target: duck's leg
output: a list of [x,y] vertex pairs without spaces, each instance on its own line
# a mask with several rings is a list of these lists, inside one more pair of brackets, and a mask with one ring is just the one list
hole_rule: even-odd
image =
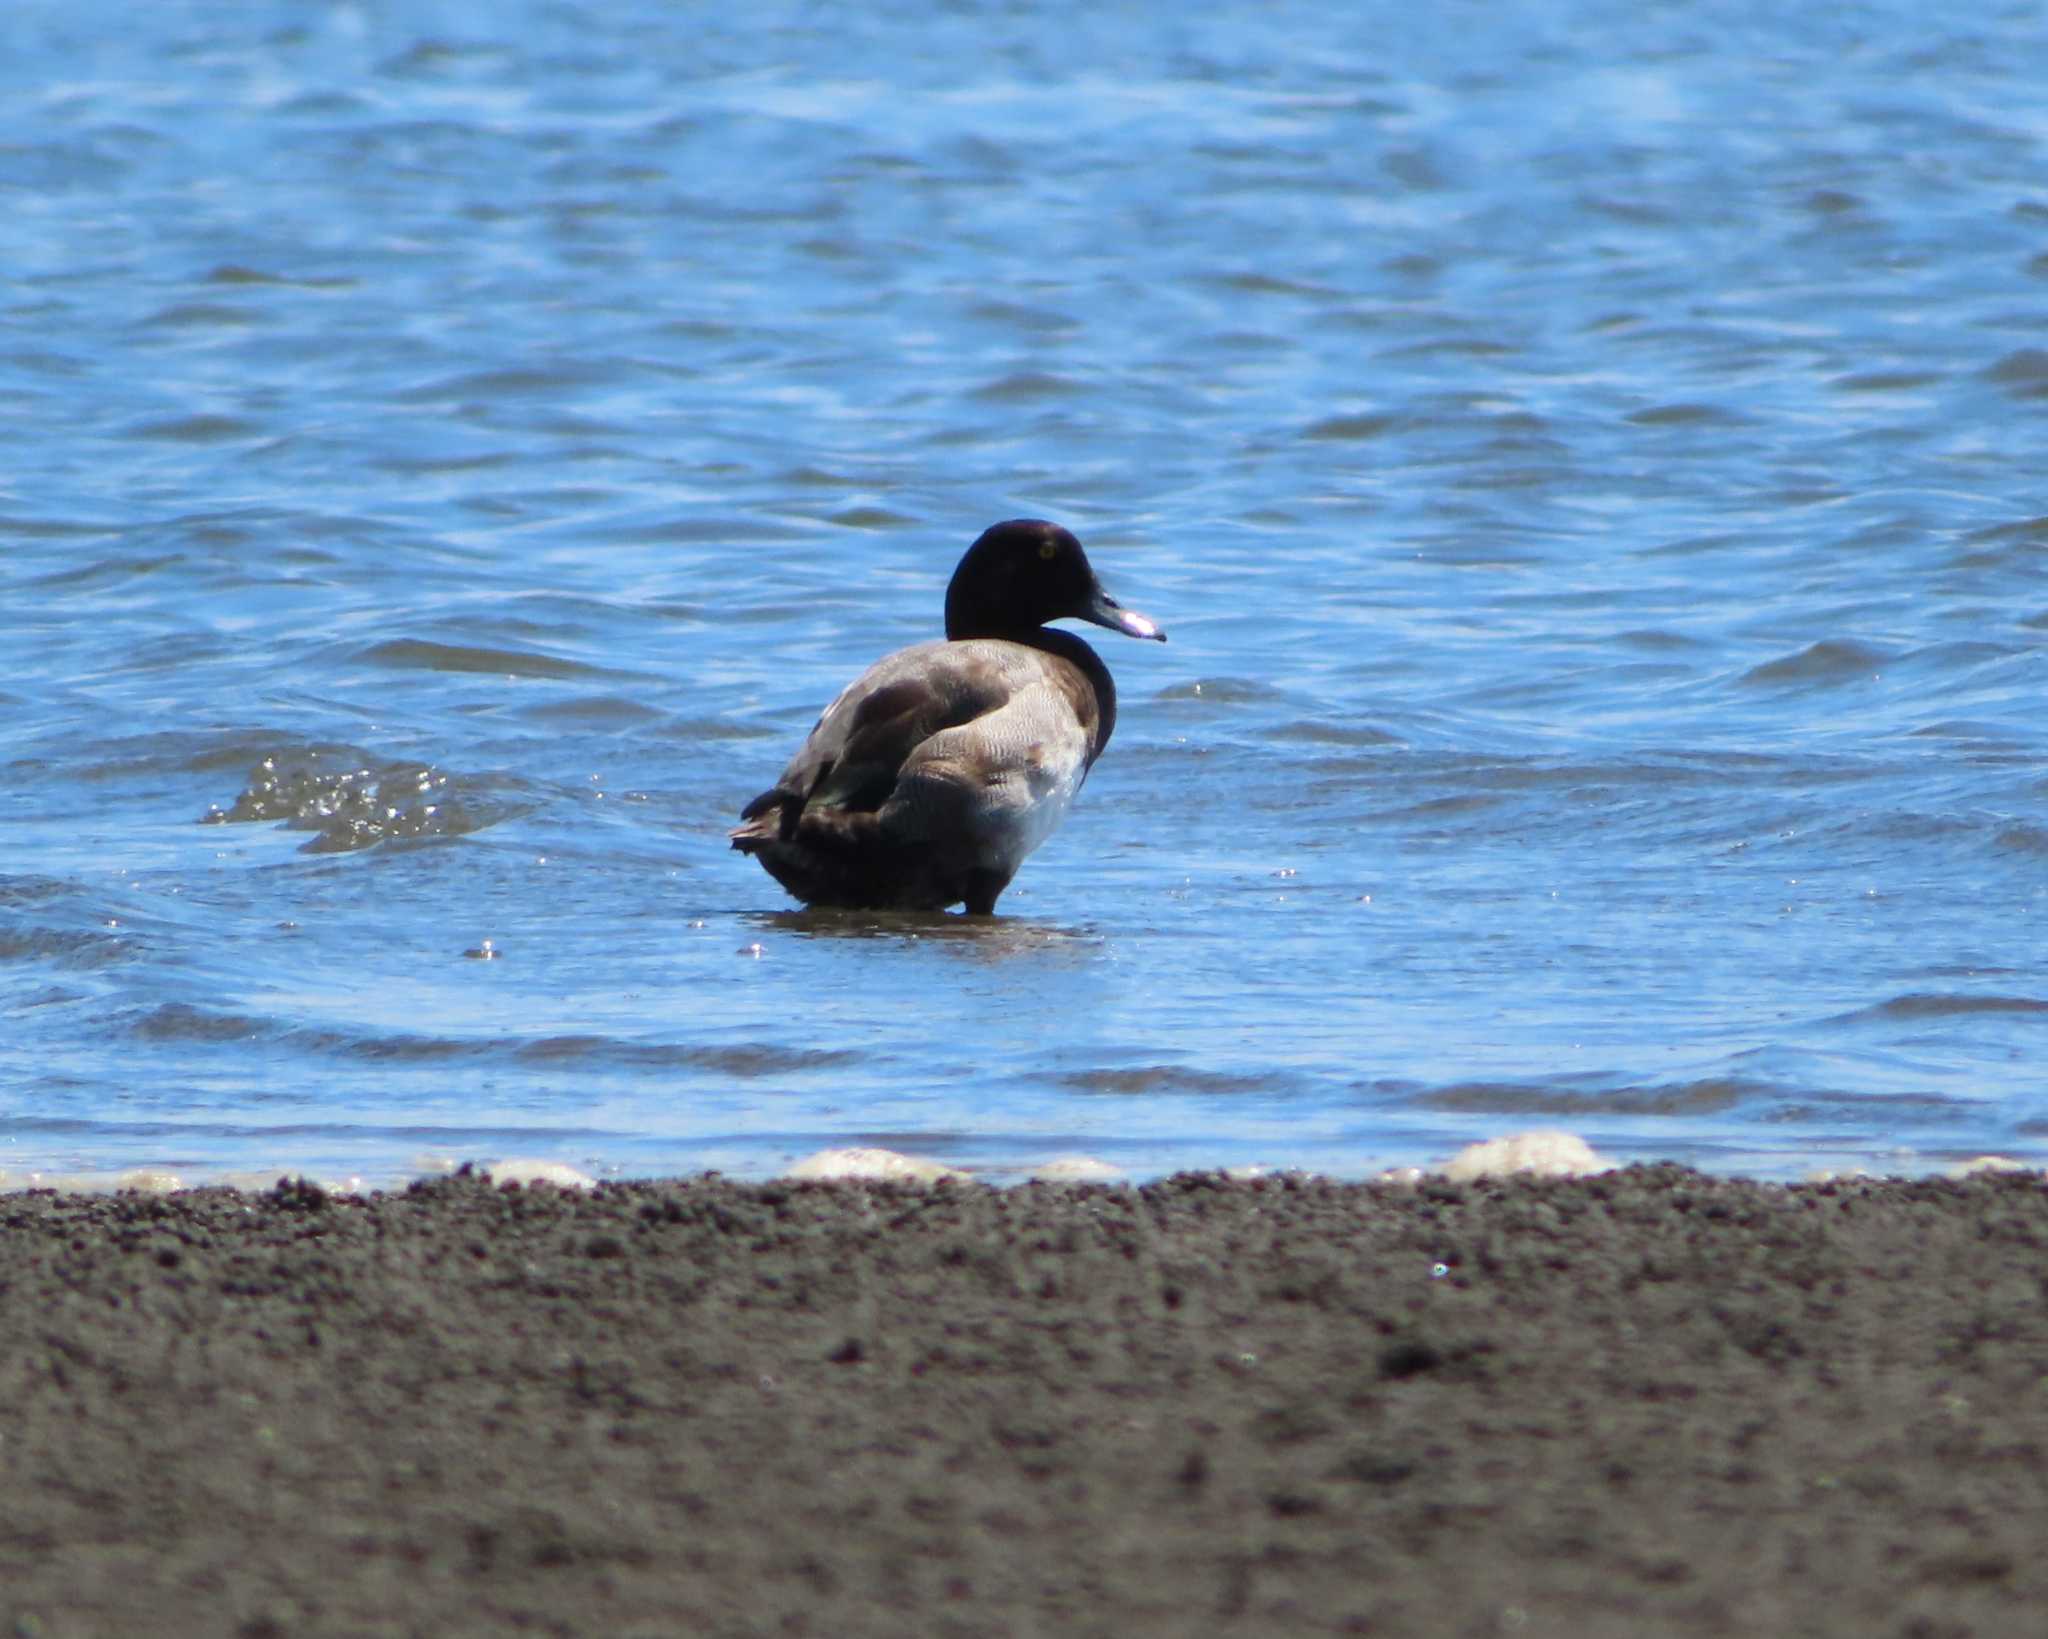
[[1009,882],[1009,877],[994,871],[978,869],[967,872],[964,897],[966,913],[972,915],[993,915],[996,901]]

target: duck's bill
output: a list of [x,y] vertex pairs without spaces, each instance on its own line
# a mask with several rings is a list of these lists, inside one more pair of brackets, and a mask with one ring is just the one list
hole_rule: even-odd
[[1080,618],[1136,638],[1166,641],[1166,635],[1156,622],[1144,615],[1124,608],[1098,587],[1088,607]]

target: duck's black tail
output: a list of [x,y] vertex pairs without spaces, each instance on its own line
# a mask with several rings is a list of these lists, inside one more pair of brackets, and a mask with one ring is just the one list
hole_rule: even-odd
[[956,862],[952,869],[931,846],[889,836],[877,812],[818,805],[807,808],[795,794],[776,789],[756,798],[743,812],[743,823],[728,833],[733,848],[756,858],[785,890],[806,905],[869,909],[939,910],[968,898],[993,903],[993,896],[966,882]]

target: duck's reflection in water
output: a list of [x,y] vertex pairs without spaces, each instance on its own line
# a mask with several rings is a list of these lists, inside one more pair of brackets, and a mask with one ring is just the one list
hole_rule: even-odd
[[1007,916],[973,916],[940,912],[879,911],[816,908],[790,911],[741,913],[741,923],[755,929],[822,939],[874,939],[899,944],[925,943],[974,960],[994,961],[1034,955],[1092,952],[1104,946],[1104,937],[1091,929],[1076,929]]

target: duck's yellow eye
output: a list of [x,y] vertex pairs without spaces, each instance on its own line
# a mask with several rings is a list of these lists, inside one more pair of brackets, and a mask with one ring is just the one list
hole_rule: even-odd
[[1050,541],[1046,541],[1038,548],[1041,559],[1049,561],[1057,555],[1058,549],[1057,543]]

